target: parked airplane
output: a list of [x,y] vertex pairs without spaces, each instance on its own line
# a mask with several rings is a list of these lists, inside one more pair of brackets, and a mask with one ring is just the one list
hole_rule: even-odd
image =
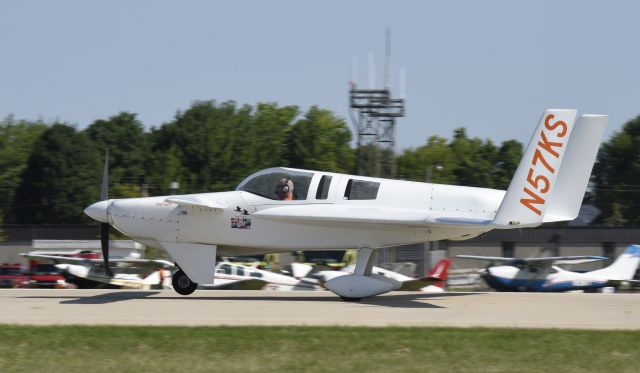
[[640,245],[631,245],[609,267],[584,273],[568,271],[557,266],[564,264],[575,264],[593,261],[606,260],[606,257],[590,256],[543,257],[535,258],[515,258],[463,255],[455,257],[505,263],[505,265],[488,267],[483,272],[483,276],[488,285],[499,291],[555,292],[560,292],[574,290],[587,290],[613,286],[617,287],[624,283],[639,283],[633,279],[640,262]]
[[[446,258],[439,261],[428,274],[427,276],[416,279],[399,273],[375,266],[372,267],[372,277],[376,278],[380,276],[385,278],[383,280],[387,281],[391,280],[399,283],[397,290],[404,291],[441,292],[443,292],[445,283],[447,277],[448,269],[451,263],[451,259]],[[355,265],[350,265],[338,271],[320,271],[315,273],[315,277],[319,278],[322,282],[326,282],[338,277],[353,274],[355,270]]]
[[252,289],[279,290],[321,290],[317,280],[304,278],[311,268],[298,268],[294,266],[293,273],[295,277],[263,270],[254,267],[250,267],[227,262],[221,262],[217,264],[215,272],[215,278],[212,284],[203,285],[202,288],[209,289],[229,289],[248,290]]
[[[103,260],[40,254],[26,253],[21,255],[28,258],[49,261],[68,274],[79,279],[121,287],[140,289],[148,289],[155,285],[164,288],[171,288],[171,272],[174,268],[173,264],[165,260],[133,259],[119,259],[110,261],[110,265],[114,266],[112,276],[106,275]],[[210,284],[201,284],[202,289],[261,289],[266,287],[272,290],[320,290],[317,280],[304,278],[309,271],[311,267],[298,263],[294,263],[306,268],[300,268],[293,271],[299,278],[262,270],[255,267],[241,265],[229,262],[219,262],[216,267],[214,283]]]
[[346,300],[355,300],[388,292],[399,288],[396,282],[372,276],[373,259],[378,248],[445,239],[464,240],[494,229],[506,229],[538,226],[543,223],[575,219],[580,206],[607,120],[607,116],[583,115],[576,119],[576,110],[546,110],[538,125],[507,191],[395,180],[286,168],[272,168],[255,173],[241,182],[235,191],[214,193],[122,199],[108,199],[108,160],[106,160],[100,201],[86,208],[85,213],[101,223],[102,246],[106,269],[109,274],[108,224],[134,239],[149,246],[165,249],[180,267],[173,277],[174,290],[184,295],[192,293],[199,283],[212,283],[214,276],[216,255],[244,255],[302,250],[333,250],[356,247],[359,252],[354,273],[327,281],[326,287]]
[[170,270],[174,265],[168,261],[162,260],[136,259],[123,259],[111,260],[110,263],[113,267],[110,275],[107,275],[104,263],[102,259],[91,259],[75,257],[70,257],[32,253],[23,253],[22,256],[32,259],[50,261],[67,274],[77,279],[120,287],[138,289],[149,289],[153,286],[169,287],[171,275]]

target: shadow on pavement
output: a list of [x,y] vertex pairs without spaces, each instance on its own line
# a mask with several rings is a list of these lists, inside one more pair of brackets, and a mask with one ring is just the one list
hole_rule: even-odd
[[17,298],[30,299],[62,299],[59,304],[104,304],[134,300],[156,301],[160,300],[189,301],[246,301],[285,302],[331,302],[357,306],[372,306],[402,308],[447,308],[442,306],[435,305],[427,302],[427,300],[470,295],[478,295],[484,293],[439,293],[433,294],[415,293],[389,294],[364,299],[358,302],[343,302],[339,297],[332,294],[325,296],[309,296],[302,294],[294,296],[283,296],[279,293],[270,293],[273,295],[221,296],[225,291],[218,291],[210,296],[202,296],[206,291],[199,291],[197,296],[178,297],[174,296],[157,296],[161,291],[115,291],[88,296],[53,295],[33,296],[22,296]]

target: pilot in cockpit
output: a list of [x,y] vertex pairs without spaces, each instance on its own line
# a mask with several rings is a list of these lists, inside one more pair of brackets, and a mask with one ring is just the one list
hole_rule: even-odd
[[292,180],[288,177],[284,177],[279,179],[277,183],[275,192],[279,199],[287,201],[294,200],[294,185]]

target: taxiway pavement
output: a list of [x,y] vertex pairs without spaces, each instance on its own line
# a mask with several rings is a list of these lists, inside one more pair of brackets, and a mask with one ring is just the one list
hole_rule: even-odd
[[44,325],[68,324],[103,325],[304,325],[381,326],[523,327],[538,328],[613,329],[640,330],[640,294],[522,293],[456,293],[426,294],[410,292],[395,292],[354,303],[343,302],[337,296],[325,291],[308,292],[226,291],[198,291],[185,298],[171,291],[91,290],[4,289],[0,293],[0,323]]

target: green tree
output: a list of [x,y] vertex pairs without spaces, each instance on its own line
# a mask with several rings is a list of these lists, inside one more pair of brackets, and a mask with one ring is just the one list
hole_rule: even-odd
[[351,134],[344,120],[337,117],[330,111],[313,106],[309,109],[304,118],[297,121],[290,129],[288,141],[288,162],[291,167],[315,170],[347,173],[352,171],[354,163],[354,151],[350,148]]
[[494,171],[494,166],[498,160],[498,151],[495,145],[489,139],[485,142],[478,138],[468,138],[464,128],[459,128],[454,131],[454,138],[450,144],[450,147],[456,156],[458,163],[455,173],[457,180],[460,185],[490,188],[495,186],[493,177]]
[[32,122],[21,120],[15,120],[13,116],[9,116],[0,122],[0,213],[9,214],[8,210],[14,198],[15,191],[21,180],[21,176],[27,165],[27,161],[35,142],[46,128],[45,124],[41,122]]
[[493,186],[494,188],[506,190],[507,189],[523,155],[523,144],[516,140],[507,140],[502,143],[498,151],[497,162],[495,165],[495,169],[493,181]]
[[154,186],[159,187],[153,192],[166,192],[166,186],[167,174],[171,173],[181,185],[181,192],[196,192],[229,190],[250,173],[262,168],[287,165],[287,138],[292,123],[299,111],[295,106],[279,107],[275,104],[258,104],[255,110],[247,105],[238,108],[234,102],[227,102],[219,105],[212,101],[195,102],[185,113],[177,113],[175,120],[151,132],[151,150],[155,157],[169,161],[179,161],[179,167],[174,164],[169,170],[164,170],[164,164],[156,160],[148,161],[155,177],[149,179]]
[[620,132],[615,133],[610,139],[601,146],[597,161],[594,170],[595,197],[594,201],[596,205],[602,212],[600,220],[612,225],[621,225],[625,224],[634,225],[640,224],[640,215],[637,211],[640,207],[640,115],[625,124]]
[[145,173],[145,163],[148,153],[148,140],[143,126],[136,118],[134,113],[123,112],[104,120],[98,120],[93,123],[84,131],[93,142],[93,147],[101,153],[100,159],[104,159],[105,150],[109,149],[109,168],[110,198],[129,197],[140,197],[140,186],[144,183]]
[[424,181],[429,177],[433,183],[454,184],[457,182],[455,171],[457,168],[458,161],[452,149],[447,143],[447,139],[437,136],[430,136],[425,145],[414,149],[407,149],[397,158],[398,166],[398,174],[402,179],[417,181]]
[[76,131],[73,127],[58,123],[46,129],[35,143],[33,150],[29,158],[28,163],[14,197],[13,208],[7,220],[13,223],[27,224],[32,223],[77,223],[90,220],[83,214],[84,208],[98,198],[102,168],[101,157],[85,133]]

